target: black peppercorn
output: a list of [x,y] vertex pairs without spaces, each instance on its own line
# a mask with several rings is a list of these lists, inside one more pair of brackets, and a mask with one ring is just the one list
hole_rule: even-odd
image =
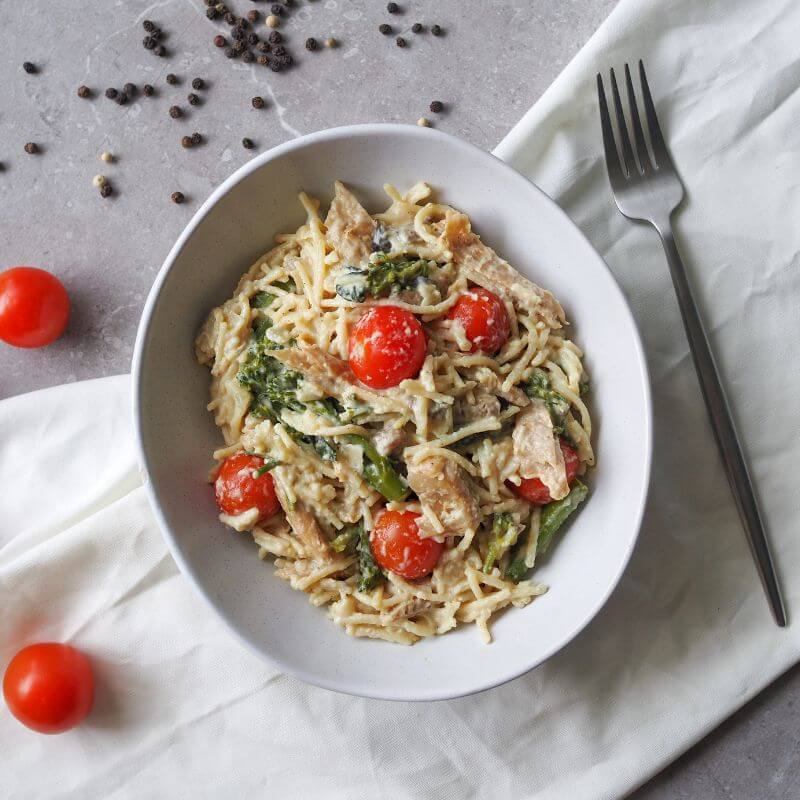
[[130,99],[136,94],[138,90],[136,85],[128,81],[123,87],[123,91]]
[[282,5],[275,3],[270,8],[271,13],[277,16],[282,16],[284,12],[284,8]]
[[227,43],[225,37],[221,35],[214,36],[213,42],[216,47],[220,48],[224,47]]
[[166,82],[171,85],[174,85],[178,83],[178,78],[175,74],[171,73],[168,73],[165,78]]
[[267,53],[271,51],[271,45],[267,42],[262,42],[257,43],[256,49],[261,53]]
[[436,24],[431,27],[431,31],[432,35],[437,36],[441,36],[443,32],[442,28],[437,24]]
[[436,113],[442,113],[444,106],[441,101],[436,100],[431,102],[429,107],[431,112]]
[[88,86],[84,85],[78,86],[77,93],[78,97],[83,98],[89,98],[91,95],[91,91]]
[[113,193],[113,189],[110,183],[106,182],[100,186],[99,193],[102,198],[108,198]]
[[34,74],[37,70],[36,66],[31,62],[25,61],[22,66],[24,71],[29,74]]
[[145,49],[152,50],[156,47],[156,41],[150,36],[146,36],[143,40],[143,45]]
[[227,48],[226,47],[225,53],[226,57],[231,59],[237,57],[238,53],[231,47]]
[[255,61],[255,57],[250,51],[246,51],[242,53],[242,60],[246,63],[251,63]]
[[276,58],[272,58],[269,63],[269,66],[272,71],[277,73],[283,71],[284,65],[282,61]]
[[216,9],[212,7],[206,9],[206,15],[209,20],[214,20],[218,17],[218,13]]
[[115,99],[118,94],[118,90],[113,87],[108,87],[104,93],[106,98],[111,99]]
[[198,132],[194,132],[191,136],[191,140],[193,144],[194,145],[198,145],[202,143],[202,135]]
[[379,26],[379,32],[384,35],[388,35],[392,33],[392,27],[388,24],[384,23]]
[[247,12],[246,18],[251,22],[254,23],[258,21],[260,16],[258,10],[253,9]]
[[406,44],[406,40],[402,37],[397,37],[396,41],[396,45],[401,48],[405,48],[407,43]]
[[193,146],[193,142],[191,137],[185,134],[181,139],[181,145],[185,148],[189,148]]
[[243,17],[238,20],[237,25],[239,27],[246,30],[250,27],[250,25],[246,18]]
[[399,5],[395,2],[389,2],[387,5],[387,11],[391,14],[395,14],[399,12]]
[[231,35],[234,40],[239,41],[244,38],[245,35],[243,30],[240,28],[232,28]]
[[276,45],[272,50],[275,56],[281,57],[287,54],[286,48],[282,45]]
[[24,145],[24,149],[26,153],[31,154],[35,154],[39,152],[39,149],[36,143],[29,142]]
[[269,62],[269,58],[266,54],[258,56],[257,61],[258,65],[266,66]]
[[153,51],[156,56],[161,57],[165,56],[166,54],[166,50],[164,46],[163,45],[159,45]]
[[126,105],[129,99],[128,95],[124,92],[118,94],[116,101],[119,105]]
[[149,33],[156,29],[156,26],[150,19],[145,19],[142,24],[144,30]]
[[250,33],[247,37],[247,41],[251,46],[255,46],[259,41],[259,36],[255,33]]
[[423,27],[421,23],[418,22],[413,24],[411,28],[412,32],[416,34],[421,32],[423,29]]
[[184,193],[177,191],[172,193],[170,198],[173,203],[180,204],[184,202],[185,198]]
[[192,80],[191,87],[196,90],[201,90],[205,88],[205,84],[202,78],[196,77]]
[[194,93],[190,93],[187,95],[187,99],[190,105],[195,106],[200,104],[200,99],[198,95]]
[[181,107],[174,105],[169,108],[169,114],[173,119],[177,119],[181,117],[183,113]]
[[305,46],[308,51],[313,51],[317,49],[317,42],[313,37],[309,37],[305,42]]
[[242,146],[246,149],[253,149],[255,145],[253,141],[249,138],[245,136],[242,140]]
[[155,28],[150,34],[151,38],[156,42],[160,41],[163,34],[160,28]]
[[246,42],[238,41],[233,44],[233,49],[236,54],[240,55],[246,51],[247,47]]
[[273,31],[269,34],[268,41],[272,44],[278,44],[282,42],[282,35],[277,31]]
[[143,87],[143,92],[144,96],[149,97],[153,95],[155,90],[153,86],[149,84],[145,84]]
[[232,12],[226,13],[224,18],[226,23],[232,26],[236,24],[237,18]]
[[257,109],[261,109],[264,105],[264,99],[260,96],[254,96],[251,101],[253,108]]

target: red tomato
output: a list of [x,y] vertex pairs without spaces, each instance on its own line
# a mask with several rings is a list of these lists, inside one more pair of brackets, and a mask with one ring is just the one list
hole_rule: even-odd
[[412,512],[387,511],[378,516],[373,530],[370,535],[370,542],[374,557],[381,567],[407,579],[417,579],[429,574],[435,567],[445,546],[431,538],[421,538],[416,521],[420,515]]
[[22,348],[37,348],[51,343],[61,335],[68,321],[70,306],[68,295],[62,283],[54,275],[34,267],[18,266],[0,273],[0,339],[14,346]]
[[26,726],[41,733],[54,734],[66,731],[78,725],[88,714],[92,706],[94,694],[94,682],[91,664],[85,655],[71,646],[58,643],[39,643],[25,647],[16,654],[6,669],[3,684],[4,697],[11,713]]
[[480,351],[495,353],[505,344],[510,334],[510,322],[505,304],[494,293],[476,286],[460,297],[448,314],[448,318],[455,320],[463,326],[466,336],[472,344],[471,352]]
[[229,457],[223,462],[215,482],[216,499],[219,507],[225,514],[236,515],[255,507],[260,511],[259,522],[274,515],[280,507],[275,491],[272,476],[267,472],[256,476],[257,471],[264,466],[264,460],[257,456],[240,453]]
[[[541,506],[550,503],[552,499],[548,487],[544,485],[539,478],[523,478],[519,486],[509,483],[509,487],[518,495],[532,504]],[[566,475],[568,484],[572,484],[577,474],[579,466],[579,459],[575,450],[561,437],[560,444],[565,464]]]
[[398,307],[385,305],[373,307],[360,318],[351,331],[349,345],[349,363],[356,377],[366,386],[376,389],[383,389],[396,386],[403,380],[417,375],[423,363],[426,352],[426,337],[420,322],[409,312]]

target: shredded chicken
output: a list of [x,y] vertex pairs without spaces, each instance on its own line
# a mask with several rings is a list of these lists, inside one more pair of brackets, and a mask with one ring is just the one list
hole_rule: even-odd
[[470,402],[466,397],[458,401],[456,408],[456,416],[459,424],[463,424],[491,417],[496,417],[500,414],[501,408],[500,403],[496,396],[488,392],[480,391],[476,391],[474,395],[474,402]]
[[272,474],[277,498],[295,535],[309,555],[320,561],[330,561],[333,557],[332,552],[315,516],[298,502],[293,504],[289,500],[285,485],[286,476],[282,467],[274,467]]
[[376,225],[375,221],[346,187],[338,180],[335,184],[335,193],[325,223],[329,242],[339,255],[342,263],[357,266],[368,260],[372,250],[372,243]]
[[[470,531],[474,532],[480,523],[481,515],[478,505],[469,488],[461,475],[460,467],[448,459],[440,457],[433,457],[420,462],[409,462],[407,478],[409,486],[418,496],[421,503],[431,509],[444,528],[443,535],[451,535],[464,536]],[[418,520],[418,526],[423,535],[435,535],[443,533],[435,530],[424,516]]]
[[396,450],[404,444],[407,438],[405,430],[390,424],[385,426],[373,436],[373,443],[377,450],[381,455],[386,456]]
[[538,399],[533,401],[517,415],[515,427],[512,436],[514,453],[520,463],[520,473],[522,478],[539,478],[549,490],[553,500],[563,499],[569,492],[563,455],[554,431],[550,414],[544,402]]
[[479,236],[472,232],[469,217],[459,212],[447,210],[442,234],[448,248],[452,252],[454,262],[472,282],[486,288],[533,311],[551,328],[561,328],[565,320],[564,311],[552,294],[528,280],[481,241]]
[[410,619],[433,607],[431,603],[432,602],[418,598],[412,598],[410,600],[400,603],[385,615],[386,621],[395,621],[401,619]]

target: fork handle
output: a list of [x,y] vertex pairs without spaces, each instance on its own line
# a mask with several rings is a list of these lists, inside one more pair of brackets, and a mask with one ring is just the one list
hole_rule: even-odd
[[706,333],[693,297],[682,259],[676,245],[670,220],[655,224],[665,250],[686,333],[703,396],[732,493],[765,591],[776,623],[783,628],[786,624],[786,613],[762,520],[743,453]]

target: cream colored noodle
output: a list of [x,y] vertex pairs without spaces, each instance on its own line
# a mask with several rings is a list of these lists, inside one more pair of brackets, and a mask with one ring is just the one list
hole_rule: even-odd
[[[503,295],[510,321],[510,337],[497,354],[473,353],[463,327],[447,314],[470,286],[443,232],[451,207],[431,201],[432,189],[422,181],[403,193],[389,184],[383,187],[391,201],[387,210],[372,217],[407,256],[436,261],[438,279],[420,283],[416,291],[355,303],[336,294],[336,280],[347,263],[332,242],[317,200],[302,193],[299,198],[306,219],[295,232],[276,236],[276,246],[259,258],[240,279],[230,299],[211,311],[195,342],[197,358],[212,372],[209,408],[225,442],[213,455],[218,462],[242,450],[274,461],[289,504],[312,510],[322,535],[329,541],[349,525],[361,521],[369,532],[383,508],[420,513],[428,531],[446,545],[433,574],[419,581],[407,581],[389,571],[372,591],[359,591],[357,556],[352,549],[321,559],[307,539],[295,530],[282,512],[259,524],[252,510],[221,520],[235,529],[250,531],[261,558],[273,558],[277,575],[308,596],[313,605],[326,607],[331,620],[351,635],[407,644],[450,631],[460,624],[475,623],[483,640],[491,641],[490,622],[495,614],[508,606],[523,607],[548,588],[529,579],[514,583],[503,576],[511,555],[507,551],[488,573],[482,569],[494,514],[510,513],[521,531],[517,553],[529,568],[535,565],[541,513],[509,489],[522,478],[510,433],[527,400],[520,390],[537,368],[543,369],[553,388],[567,401],[566,434],[577,450],[582,472],[594,463],[591,418],[581,392],[586,380],[581,351],[568,337],[566,328],[550,329],[534,304]],[[428,354],[419,375],[385,392],[377,411],[359,397],[358,417],[338,420],[308,411],[282,411],[280,419],[267,419],[250,412],[252,397],[236,378],[251,349],[253,326],[268,316],[267,339],[279,347],[316,348],[341,360],[347,360],[350,330],[367,306],[387,304],[403,307],[421,318],[428,338]],[[411,468],[449,464],[459,475],[477,510],[478,524],[453,531],[445,510],[412,496],[406,501],[387,502],[362,476],[363,451],[342,438],[353,434],[374,439],[375,444],[397,432],[403,442],[393,451]],[[337,447],[337,459],[329,462],[291,433],[322,437]],[[347,408],[346,397],[326,394],[314,375],[303,375],[303,401],[320,400],[332,396]],[[267,308],[254,307],[253,298],[262,291],[273,296]]]

